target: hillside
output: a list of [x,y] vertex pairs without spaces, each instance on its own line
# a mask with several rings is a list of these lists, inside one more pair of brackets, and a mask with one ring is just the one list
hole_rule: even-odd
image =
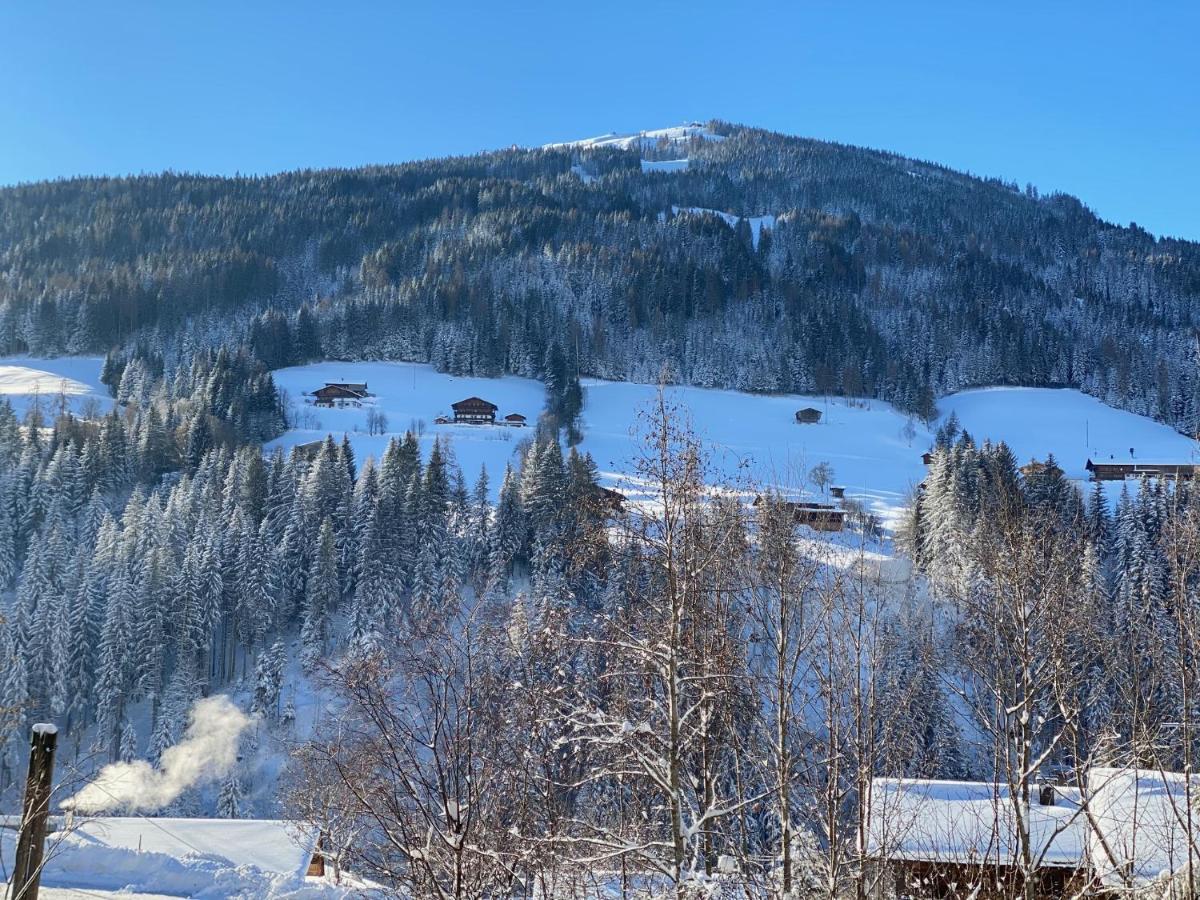
[[1195,337],[1200,295],[1200,246],[1102,222],[1075,198],[980,178],[887,153],[713,122],[523,149],[354,170],[302,171],[261,178],[217,178],[183,174],[31,184],[0,191],[0,352],[39,354],[110,351],[151,355],[170,372],[197,346],[248,346],[268,369],[324,358],[416,360],[457,375],[544,377],[548,354],[557,349],[582,375],[653,383],[665,368],[690,385],[764,392],[825,393],[879,398],[927,417],[937,397],[978,384],[1071,385],[1112,404],[1194,432],[1199,408]]

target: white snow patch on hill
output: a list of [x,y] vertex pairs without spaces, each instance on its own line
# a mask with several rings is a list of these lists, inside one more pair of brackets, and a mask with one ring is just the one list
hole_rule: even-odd
[[[726,482],[749,494],[768,486],[793,494],[814,493],[806,475],[817,463],[828,462],[834,470],[834,484],[846,486],[846,497],[858,500],[889,524],[894,524],[912,487],[925,476],[920,456],[933,438],[919,422],[914,423],[915,435],[910,442],[902,435],[908,417],[881,401],[848,401],[792,395],[763,395],[673,385],[667,389],[668,398],[686,408],[699,437],[711,451],[714,482]],[[656,386],[585,379],[582,449],[592,452],[606,484],[628,493],[634,499],[649,499],[649,494],[629,479],[638,453],[638,413],[647,408],[656,396]],[[794,419],[797,409],[813,405],[824,413],[818,425],[798,425]]]
[[[324,439],[330,433],[338,441],[347,434],[360,465],[369,455],[378,461],[392,436],[402,436],[406,430],[423,431],[419,440],[426,459],[435,439],[445,438],[469,483],[478,476],[481,466],[487,465],[493,498],[497,496],[506,463],[516,463],[515,451],[522,438],[532,434],[532,427],[521,428],[498,425],[435,425],[436,416],[452,417],[451,404],[475,395],[498,405],[498,418],[514,412],[525,415],[530,426],[535,425],[546,400],[542,383],[512,376],[497,379],[455,376],[437,372],[430,365],[400,362],[332,362],[286,368],[272,373],[277,385],[289,394],[291,429],[265,446],[266,452]],[[318,408],[311,405],[306,395],[328,382],[366,382],[372,398],[364,407]],[[368,435],[367,417],[372,407],[387,416],[386,433]]]
[[643,173],[656,172],[672,173],[687,170],[690,161],[686,158],[674,160],[651,160],[641,159],[641,166]]
[[1105,405],[1100,400],[1071,389],[997,387],[965,391],[943,398],[938,404],[942,422],[953,412],[978,444],[987,439],[1007,442],[1021,464],[1033,459],[1043,460],[1051,452],[1067,477],[1078,480],[1087,479],[1086,463],[1089,458],[1097,462],[1200,462],[1200,444],[1165,425],[1151,419]]
[[543,149],[613,147],[624,149],[642,148],[653,149],[665,142],[669,144],[683,144],[689,142],[694,138],[717,141],[724,140],[723,136],[712,133],[703,123],[692,122],[682,125],[637,132],[623,133],[613,132],[595,137],[579,140],[546,144]]
[[0,359],[0,395],[8,399],[19,417],[23,416],[36,400],[48,415],[53,415],[64,398],[72,410],[78,415],[94,405],[98,413],[106,413],[114,402],[99,379],[104,359],[97,357],[62,357],[58,358],[8,357]]
[[673,215],[688,214],[700,215],[711,214],[719,217],[724,220],[729,227],[736,228],[737,224],[744,218],[748,221],[751,231],[753,247],[757,249],[763,229],[772,230],[776,223],[776,215],[764,215],[748,217],[744,217],[708,208],[671,206]]

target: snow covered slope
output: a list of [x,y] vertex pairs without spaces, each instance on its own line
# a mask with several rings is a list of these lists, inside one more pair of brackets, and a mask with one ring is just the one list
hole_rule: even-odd
[[637,132],[619,134],[614,132],[586,139],[548,144],[544,145],[544,149],[612,147],[623,149],[631,149],[635,148],[652,149],[665,143],[672,144],[685,144],[696,138],[707,140],[724,140],[723,136],[711,132],[703,123],[692,122],[683,125]]
[[19,416],[23,416],[36,398],[48,415],[56,410],[64,396],[74,412],[81,413],[93,405],[101,414],[111,409],[113,401],[99,378],[103,362],[100,357],[64,357],[58,358],[9,357],[0,359],[0,395],[8,399]]
[[1114,408],[1076,390],[1033,388],[989,388],[961,392],[942,399],[938,404],[943,420],[953,412],[978,443],[986,439],[1007,442],[1021,463],[1053,454],[1068,478],[1087,479],[1086,462],[1090,458],[1094,461],[1131,461],[1131,447],[1134,460],[1146,462],[1200,462],[1200,444],[1159,422]]
[[[411,429],[422,433],[420,439],[426,458],[436,438],[445,437],[467,479],[472,482],[486,464],[494,497],[498,491],[506,463],[514,460],[514,449],[532,429],[501,426],[436,425],[438,415],[452,416],[451,404],[475,395],[499,405],[498,417],[515,412],[525,415],[530,426],[535,424],[545,404],[544,386],[536,381],[514,377],[496,379],[461,377],[438,373],[429,365],[398,362],[323,362],[274,371],[275,384],[289,394],[293,428],[266,446],[267,453],[277,446],[285,449],[333,435],[337,440],[348,434],[360,465],[368,456],[379,459],[390,438]],[[373,399],[361,408],[315,408],[306,395],[328,382],[366,382]],[[368,416],[372,407],[387,417],[385,434],[368,435]]]
[[[888,522],[896,519],[912,487],[925,476],[920,456],[933,438],[925,428],[916,422],[911,440],[903,435],[908,418],[886,403],[781,395],[762,395],[689,387],[670,387],[667,397],[687,408],[698,436],[711,448],[714,480],[732,483],[749,493],[768,485],[793,493],[815,490],[807,481],[808,470],[824,461],[834,469],[834,484],[846,486],[847,497],[858,499]],[[637,454],[638,413],[654,401],[656,386],[586,379],[582,448],[592,453],[606,482],[639,497],[628,477]],[[808,405],[823,410],[820,424],[797,425],[795,411]]]

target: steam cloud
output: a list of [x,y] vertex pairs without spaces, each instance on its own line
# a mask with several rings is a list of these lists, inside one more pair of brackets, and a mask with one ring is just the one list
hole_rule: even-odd
[[223,777],[236,762],[239,736],[252,720],[225,695],[216,695],[196,701],[189,713],[189,723],[182,740],[163,752],[157,768],[143,760],[110,764],[104,767],[93,781],[61,804],[62,808],[88,814],[96,814],[107,811],[146,812],[157,810],[174,801],[184,790],[198,783]]

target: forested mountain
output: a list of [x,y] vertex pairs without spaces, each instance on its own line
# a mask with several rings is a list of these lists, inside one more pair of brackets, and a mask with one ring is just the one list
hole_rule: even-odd
[[[175,174],[118,179],[90,178],[20,186],[0,191],[0,351],[52,353],[139,347],[172,368],[197,346],[247,344],[267,367],[325,356],[424,359],[454,373],[542,375],[553,348],[582,373],[621,379],[656,380],[666,366],[683,382],[760,391],[817,391],[881,397],[926,415],[939,394],[978,384],[1076,385],[1106,401],[1194,432],[1200,407],[1195,330],[1200,296],[1200,246],[1102,222],[1075,198],[973,177],[890,154],[714,122],[680,140],[566,145],[352,170],[306,171],[259,178],[220,178]],[[750,224],[696,211],[769,217],[759,239]],[[642,163],[687,156],[687,167]]]

